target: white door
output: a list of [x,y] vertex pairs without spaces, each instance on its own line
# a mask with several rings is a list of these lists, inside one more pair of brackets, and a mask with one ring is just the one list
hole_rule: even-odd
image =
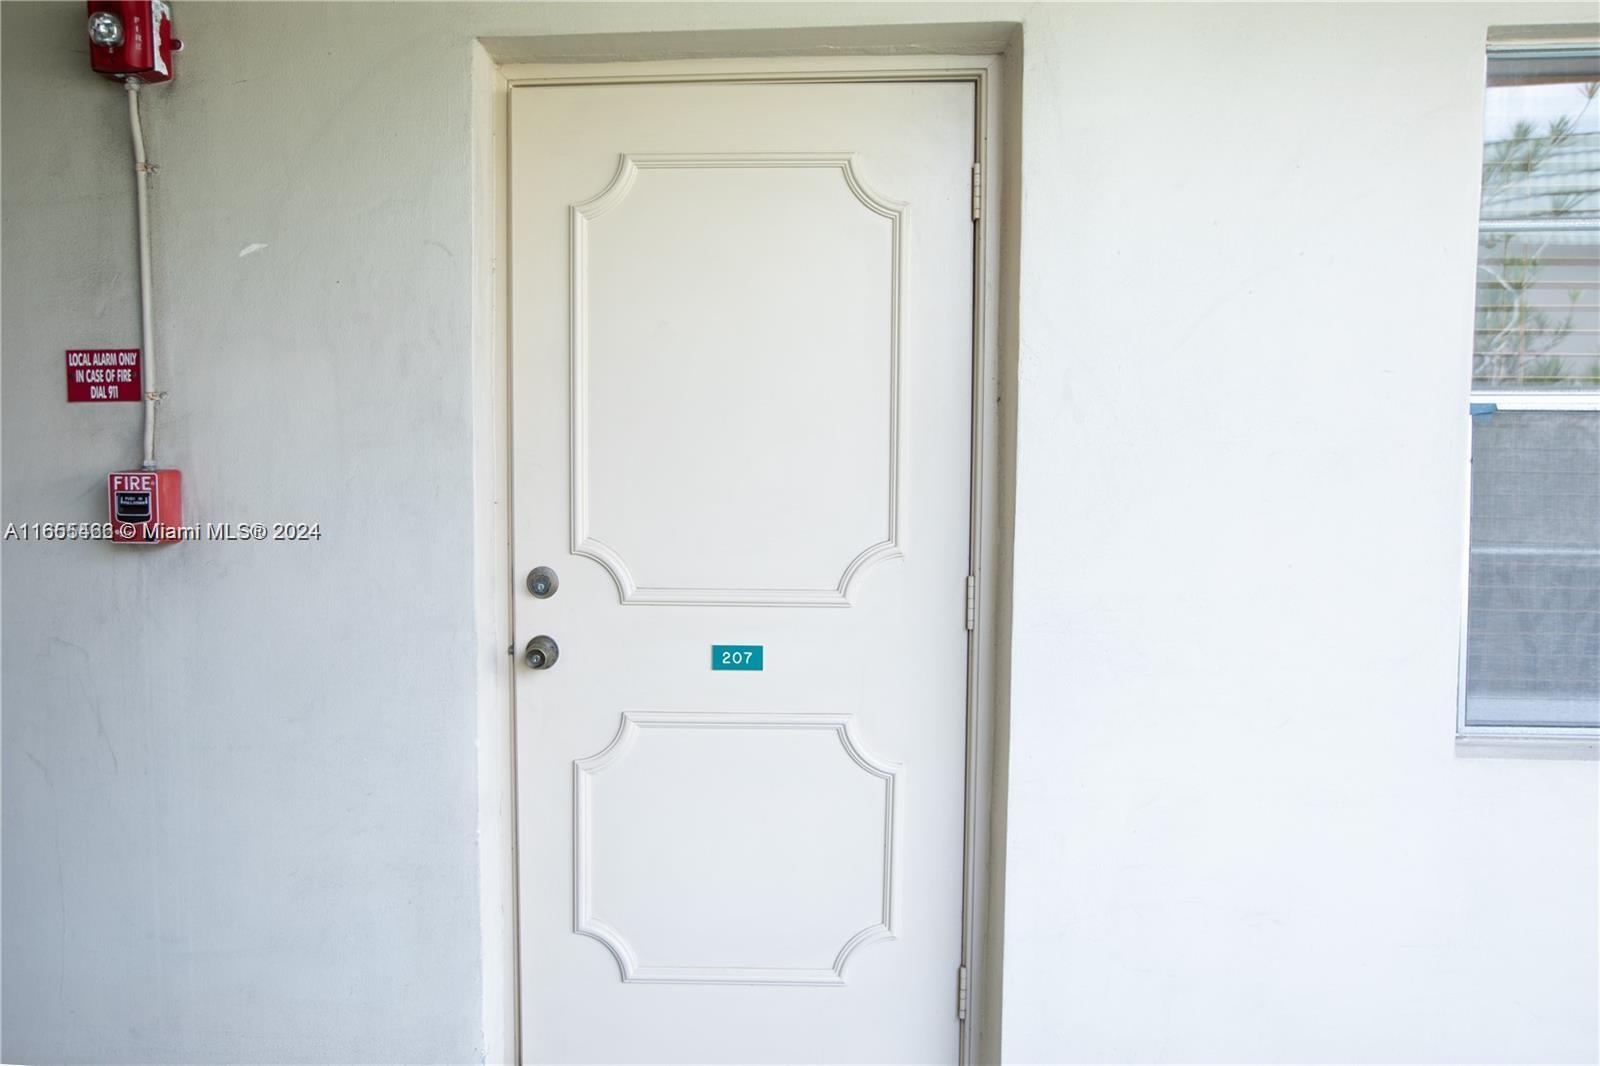
[[974,90],[970,82],[536,85],[510,92],[511,420],[515,574],[546,565],[559,579],[552,596],[515,593],[517,655],[534,635],[552,637],[560,652],[545,670],[517,665],[520,972],[524,1059],[537,1062],[951,1062],[957,1055],[956,988],[961,926],[972,346]]

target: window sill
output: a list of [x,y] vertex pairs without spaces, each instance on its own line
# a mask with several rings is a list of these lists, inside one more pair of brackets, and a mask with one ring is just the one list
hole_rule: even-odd
[[1580,733],[1547,735],[1477,731],[1467,734],[1458,733],[1455,739],[1455,753],[1458,758],[1506,758],[1578,761],[1600,761],[1600,736],[1591,731]]

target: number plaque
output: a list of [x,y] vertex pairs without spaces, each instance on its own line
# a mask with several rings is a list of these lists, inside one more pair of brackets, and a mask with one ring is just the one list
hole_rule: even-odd
[[711,667],[715,671],[763,671],[764,645],[712,645]]

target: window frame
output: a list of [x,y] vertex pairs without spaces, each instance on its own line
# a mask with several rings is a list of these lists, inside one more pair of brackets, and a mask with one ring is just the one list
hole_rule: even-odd
[[[1567,412],[1600,411],[1600,389],[1533,390],[1477,389],[1473,381],[1473,345],[1468,345],[1469,411],[1463,412],[1466,429],[1465,498],[1460,587],[1456,730],[1457,740],[1524,741],[1549,741],[1587,746],[1600,744],[1600,726],[1504,725],[1470,725],[1467,719],[1467,663],[1472,533],[1473,433],[1472,405],[1490,404],[1498,411],[1534,411]],[[1493,57],[1555,58],[1600,53],[1600,34],[1539,40],[1519,39],[1494,40],[1493,30],[1486,52],[1480,114],[1486,109],[1488,84],[1488,60]],[[1550,220],[1527,219],[1498,221],[1491,229],[1514,229],[1519,222],[1535,223],[1544,228],[1594,228],[1585,219],[1582,223],[1552,226]],[[1484,230],[1481,205],[1482,187],[1480,146],[1479,209],[1476,233],[1481,237]],[[1474,319],[1477,312],[1477,300],[1474,296]]]

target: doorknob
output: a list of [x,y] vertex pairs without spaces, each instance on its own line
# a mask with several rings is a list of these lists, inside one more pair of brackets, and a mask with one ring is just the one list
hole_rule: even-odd
[[545,634],[530,638],[525,648],[524,657],[528,667],[538,670],[547,669],[554,664],[559,656],[559,648],[555,640]]
[[545,599],[553,595],[559,586],[559,580],[554,570],[546,566],[539,566],[529,572],[526,579],[526,585],[529,592],[536,598]]

